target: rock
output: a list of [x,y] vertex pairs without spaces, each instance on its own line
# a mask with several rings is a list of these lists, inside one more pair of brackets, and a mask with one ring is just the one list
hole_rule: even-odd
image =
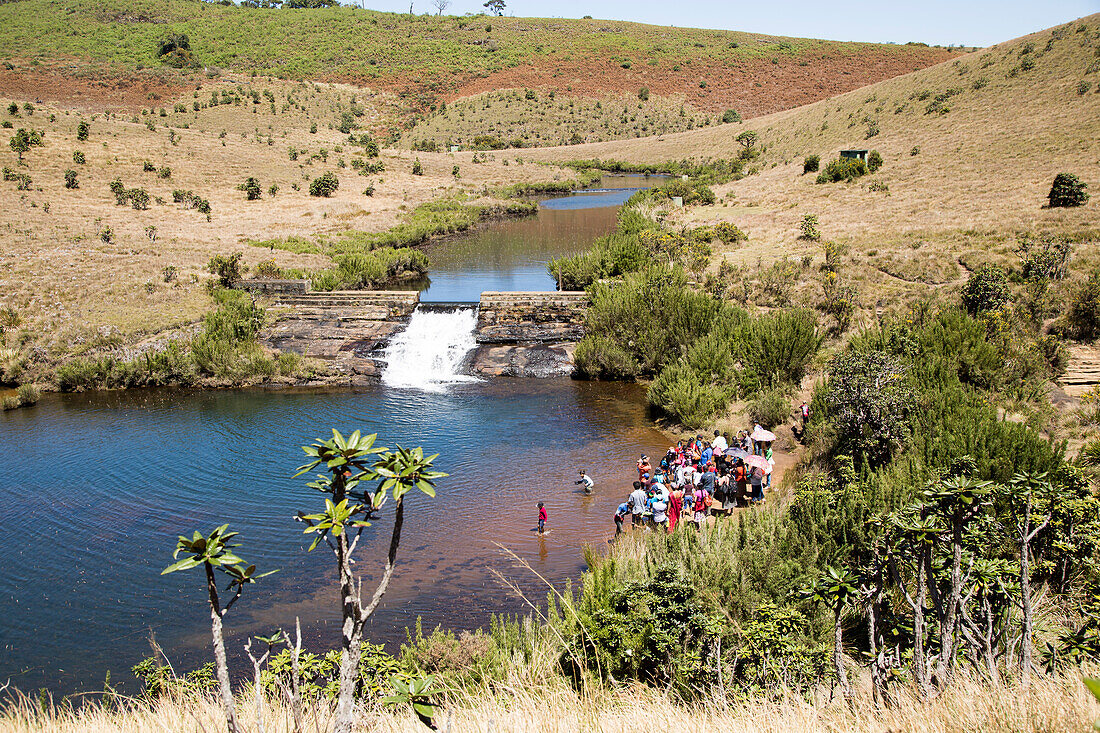
[[506,345],[482,345],[475,351],[472,362],[472,372],[482,376],[503,376],[544,378],[558,376],[567,376],[573,372],[573,353],[577,343],[568,343],[524,345],[520,344]]

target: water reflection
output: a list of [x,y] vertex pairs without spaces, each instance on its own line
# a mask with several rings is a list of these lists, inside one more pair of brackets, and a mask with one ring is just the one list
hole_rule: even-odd
[[[485,625],[489,612],[517,612],[524,608],[488,571],[497,567],[538,600],[546,589],[497,549],[500,542],[555,581],[577,576],[583,568],[580,547],[604,542],[613,531],[612,511],[626,493],[627,467],[640,449],[658,453],[664,441],[647,421],[639,392],[628,386],[554,380],[501,379],[434,394],[377,388],[356,392],[141,392],[48,396],[37,406],[0,415],[0,537],[0,606],[6,611],[0,621],[0,676],[27,690],[40,686],[65,691],[97,685],[108,668],[117,681],[145,654],[150,631],[183,666],[204,662],[207,642],[203,594],[198,576],[158,574],[168,562],[176,535],[230,521],[241,534],[243,556],[265,568],[282,568],[235,609],[228,621],[230,651],[237,655],[244,635],[290,626],[300,614],[310,641],[332,647],[338,643],[337,586],[330,555],[323,545],[312,553],[292,517],[298,509],[314,510],[320,496],[289,478],[301,456],[300,447],[334,426],[379,431],[382,444],[426,445],[449,474],[434,502],[414,497],[405,530],[400,571],[370,631],[376,641],[399,642],[418,615],[429,625],[469,628]],[[383,520],[364,539],[362,568],[369,577],[381,564],[390,527]],[[549,507],[551,534],[539,539],[532,531],[539,499]],[[579,468],[586,468],[596,481],[595,494],[585,498],[572,483]]]

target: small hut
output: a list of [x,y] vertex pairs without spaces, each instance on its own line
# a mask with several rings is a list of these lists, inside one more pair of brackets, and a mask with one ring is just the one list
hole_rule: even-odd
[[868,158],[869,150],[865,149],[849,149],[840,151],[840,158],[858,159],[866,163]]

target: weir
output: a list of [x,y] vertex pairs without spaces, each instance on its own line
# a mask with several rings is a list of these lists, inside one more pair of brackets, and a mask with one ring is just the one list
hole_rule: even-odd
[[475,331],[477,323],[477,307],[438,308],[438,303],[428,307],[420,306],[413,312],[405,329],[394,336],[384,351],[383,361],[385,366],[381,376],[383,383],[393,387],[415,388],[425,391],[443,391],[446,385],[461,382],[477,381],[475,377],[462,373],[467,354],[476,347]]

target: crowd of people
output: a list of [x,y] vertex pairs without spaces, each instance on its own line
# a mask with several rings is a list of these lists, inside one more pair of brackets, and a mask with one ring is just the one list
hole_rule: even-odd
[[706,441],[702,435],[679,440],[655,466],[644,453],[637,462],[638,480],[633,482],[633,490],[615,512],[616,535],[620,534],[628,517],[633,529],[647,528],[670,532],[683,522],[692,522],[698,531],[702,530],[708,515],[764,501],[764,492],[771,484],[774,434],[757,425],[750,431],[740,431],[734,438],[715,429],[713,439]]

